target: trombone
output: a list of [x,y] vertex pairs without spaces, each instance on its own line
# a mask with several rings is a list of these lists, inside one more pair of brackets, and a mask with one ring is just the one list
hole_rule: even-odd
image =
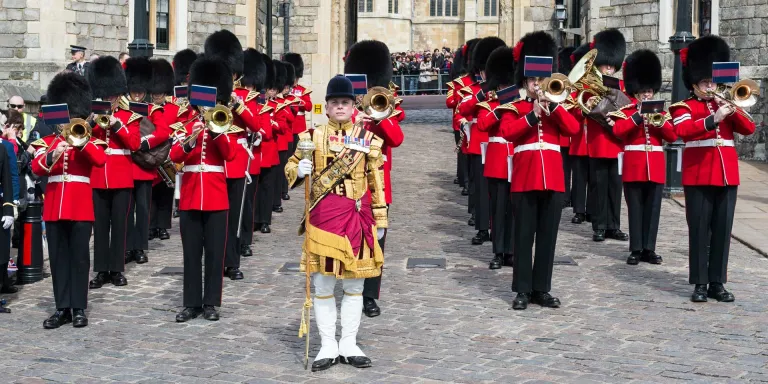
[[74,147],[82,147],[89,141],[92,131],[91,125],[83,119],[77,118],[69,120],[71,121],[62,128],[62,136],[68,144]]
[[647,123],[651,125],[658,128],[663,126],[666,120],[665,116],[660,113],[650,113],[652,114],[648,114],[644,115],[645,119],[649,122]]
[[184,140],[182,144],[185,145],[197,139],[198,135],[205,129],[207,129],[213,133],[216,134],[226,133],[230,128],[232,124],[233,116],[232,112],[230,108],[221,104],[217,104],[215,107],[209,108],[203,108],[203,113],[202,118],[205,123],[205,128],[197,130]]
[[702,93],[716,98],[733,107],[736,113],[738,113],[749,120],[754,121],[752,117],[744,109],[755,105],[760,94],[760,89],[756,81],[749,79],[744,79],[734,84],[733,86],[719,85],[715,91],[710,90]]
[[560,103],[566,100],[572,88],[574,87],[569,79],[566,75],[559,73],[554,73],[550,76],[539,81],[538,87],[542,90],[544,98],[555,103]]
[[372,120],[377,121],[385,120],[391,116],[395,109],[395,101],[392,92],[388,89],[383,87],[375,86],[370,89],[367,94],[363,96],[362,101],[359,106],[359,110],[369,116]]

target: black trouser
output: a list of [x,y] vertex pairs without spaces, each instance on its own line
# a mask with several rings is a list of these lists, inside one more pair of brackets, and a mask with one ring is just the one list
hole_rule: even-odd
[[228,268],[240,268],[240,242],[237,236],[239,224],[241,203],[246,182],[245,178],[238,178],[236,179],[227,179],[227,183],[229,207],[226,242],[226,250],[224,266]]
[[571,200],[573,207],[573,212],[576,214],[586,214],[587,212],[592,213],[591,207],[588,207],[588,198],[587,194],[589,175],[589,157],[585,156],[571,156],[570,160],[572,169],[573,181],[573,185],[571,191]]
[[[459,185],[463,188],[467,186],[468,181],[467,168],[467,160],[466,155],[459,150],[457,153],[457,177],[459,181]],[[457,147],[461,141],[461,136],[460,131],[454,131],[454,137]]]
[[77,221],[50,221],[45,223],[46,227],[49,258],[55,303],[57,309],[73,308],[78,309],[87,309],[88,284],[90,265],[90,250],[89,246],[93,222]]
[[293,141],[289,143],[289,146],[287,158],[290,158],[295,152],[299,139],[299,138],[298,134],[293,134]]
[[[182,239],[184,266],[183,291],[183,306],[196,308],[204,305],[221,306],[223,279],[223,263],[227,233],[228,211],[180,211],[180,231]],[[204,283],[200,281],[203,273],[203,253],[205,258]]]
[[572,170],[571,157],[569,153],[569,147],[561,147],[560,150],[562,157],[563,168],[564,172],[565,186],[565,190],[564,199],[569,202],[573,200],[572,197],[572,190],[571,186]]
[[256,210],[255,205],[256,194],[260,177],[260,175],[251,175],[252,182],[246,186],[246,197],[244,203],[242,225],[240,240],[240,244],[247,245],[251,245],[253,237],[254,215]]
[[272,211],[272,206],[275,184],[275,173],[279,171],[279,165],[267,168],[262,168],[261,170],[255,204],[256,212],[254,222],[260,224],[266,224],[271,225]]
[[466,168],[468,196],[468,213],[475,215],[475,208],[474,206],[475,202],[474,198],[475,190],[475,182],[474,180],[475,176],[471,161],[473,155],[465,154],[466,164]]
[[94,272],[125,272],[125,259],[127,230],[126,230],[129,218],[129,208],[131,200],[132,189],[125,188],[121,189],[93,189],[94,212],[95,218],[93,233],[94,237]]
[[148,239],[150,220],[150,206],[152,198],[152,181],[135,180],[132,195],[128,218],[128,250],[148,250]]
[[8,276],[8,268],[9,264],[10,263],[7,262],[0,264],[0,288],[3,287],[7,287],[11,285],[11,282],[9,277]]
[[[381,281],[383,273],[383,267],[380,275],[372,278],[365,278],[364,284],[363,297],[378,300],[380,295]],[[386,238],[388,230],[384,228],[384,236],[378,241],[383,253],[385,246]]]
[[657,234],[658,230],[662,195],[664,185],[652,182],[624,182],[624,193],[627,206],[627,210],[629,226],[629,244],[631,252],[640,252],[644,250],[655,251]]
[[471,171],[474,188],[473,197],[474,201],[475,227],[476,230],[488,230],[490,225],[490,202],[488,190],[488,179],[483,175],[484,167],[482,160],[481,155],[470,155],[469,162],[470,160]]
[[592,226],[593,230],[616,230],[620,229],[620,217],[622,186],[622,180],[618,170],[618,159],[606,158],[590,158],[590,170],[589,195],[594,197],[594,211],[590,212],[592,215]]
[[153,187],[152,192],[152,201],[150,211],[150,228],[161,229],[171,229],[172,218],[174,189],[167,186],[163,181]]
[[[549,292],[551,288],[551,283],[555,250],[559,224],[562,210],[563,193],[550,191],[511,192],[511,199],[514,213],[517,223],[514,229],[514,244],[515,256],[514,261],[512,290],[519,293],[542,292]],[[534,237],[536,247],[534,260],[532,250],[534,243]]]
[[737,197],[737,186],[685,186],[684,190],[686,206],[686,215],[689,231],[689,284],[727,283],[727,268],[734,214]]
[[11,229],[4,229],[0,226],[0,264],[7,264],[11,258],[11,243],[10,245],[11,237]]
[[288,157],[288,151],[286,150],[284,151],[279,151],[279,160],[280,158],[279,172],[274,175],[275,179],[275,187],[273,191],[273,201],[272,203],[274,207],[278,207],[282,205],[282,194],[288,192],[288,185],[284,170],[287,163]]
[[506,179],[488,178],[490,198],[491,215],[491,234],[494,254],[512,254],[514,250],[513,246],[514,216],[512,210],[510,196],[510,184]]

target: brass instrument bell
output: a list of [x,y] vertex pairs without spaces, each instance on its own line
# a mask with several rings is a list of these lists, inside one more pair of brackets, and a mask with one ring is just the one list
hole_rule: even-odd
[[62,135],[66,142],[73,147],[82,147],[89,141],[92,132],[91,125],[83,119],[78,118],[74,118],[66,125],[64,127],[62,131]]
[[376,121],[380,121],[389,117],[394,111],[395,107],[395,103],[393,95],[387,88],[381,87],[372,87],[363,98],[361,105],[361,110],[372,119]]
[[553,73],[550,77],[542,79],[539,85],[540,89],[543,91],[545,98],[552,102],[560,103],[566,100],[569,93],[569,89],[573,87],[569,79],[566,75],[559,73]]

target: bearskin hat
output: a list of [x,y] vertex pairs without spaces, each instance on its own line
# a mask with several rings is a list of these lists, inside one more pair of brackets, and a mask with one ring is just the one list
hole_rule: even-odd
[[486,85],[489,90],[495,89],[502,85],[515,85],[515,65],[512,48],[506,46],[502,46],[495,49],[490,55],[486,63],[485,67]]
[[227,104],[230,100],[233,89],[232,73],[228,66],[222,60],[207,58],[195,60],[190,69],[188,87],[191,92],[191,85],[198,85],[216,87],[217,91],[216,97],[218,103]]
[[187,78],[189,74],[189,70],[192,64],[197,58],[197,54],[190,49],[185,49],[176,53],[173,58],[172,63],[173,68],[175,77],[175,84],[180,85],[183,83],[187,82]]
[[287,74],[285,84],[284,82],[284,87],[291,87],[294,85],[296,78],[295,69],[291,63],[284,61],[281,62],[286,69]]
[[571,67],[575,66],[575,65],[584,55],[590,51],[590,45],[589,43],[585,43],[576,48],[572,53],[570,57],[571,61]]
[[558,72],[567,75],[569,74],[572,68],[574,63],[571,62],[571,56],[574,52],[576,48],[571,46],[569,47],[564,47],[558,50]]
[[695,39],[688,47],[681,51],[681,58],[683,62],[683,78],[686,88],[693,91],[693,85],[704,79],[708,79],[712,78],[712,64],[715,62],[730,62],[730,49],[727,43],[720,36],[710,35]]
[[286,53],[283,57],[284,61],[292,64],[295,70],[295,74],[296,78],[303,78],[304,66],[303,60],[300,54],[294,53]]
[[553,63],[557,56],[557,47],[555,42],[551,35],[543,31],[527,33],[516,45],[513,49],[513,54],[516,63],[515,70],[515,85],[522,86],[524,79],[524,64],[526,56],[536,56],[553,57]]
[[485,37],[478,42],[474,47],[471,56],[469,70],[476,75],[485,70],[486,63],[491,53],[495,49],[506,45],[503,40],[497,37]]
[[622,33],[617,29],[607,29],[596,34],[594,38],[594,46],[592,48],[599,50],[595,62],[595,66],[606,65],[613,66],[617,72],[621,69],[626,53],[626,42]]
[[61,72],[52,79],[47,89],[47,104],[68,104],[70,118],[79,118],[86,119],[91,113],[91,106],[92,96],[91,89],[85,78],[73,72]]
[[457,78],[466,72],[462,50],[463,49],[459,48],[455,52],[453,61],[450,72],[451,79],[455,79]]
[[356,43],[351,47],[344,63],[344,73],[349,74],[365,74],[367,77],[367,86],[370,87],[378,86],[387,88],[392,78],[393,71],[390,53],[386,44],[382,42],[373,40],[365,40]]
[[275,85],[276,69],[273,61],[267,54],[262,54],[262,57],[264,60],[266,70],[265,73],[265,80],[263,86],[264,89],[275,89]]
[[152,68],[152,83],[149,88],[149,92],[152,94],[160,94],[173,95],[174,81],[174,70],[170,63],[164,59],[160,58],[150,60]]
[[225,61],[233,74],[241,75],[243,72],[243,65],[244,55],[242,46],[239,40],[233,33],[228,30],[221,30],[211,34],[206,40],[204,44],[204,52],[207,57],[216,58]]
[[271,89],[277,89],[280,93],[285,85],[287,80],[288,74],[286,66],[283,62],[277,60],[273,60],[273,64],[275,69],[275,75]]
[[480,41],[480,38],[475,38],[467,41],[464,46],[462,46],[461,50],[463,61],[463,65],[466,72],[470,71],[470,64],[472,53],[476,44]]
[[150,61],[147,57],[130,57],[125,62],[125,76],[129,92],[146,93],[153,82],[152,73],[152,65]]
[[662,69],[660,61],[655,53],[646,49],[641,49],[634,52],[628,56],[625,62],[623,73],[624,81],[627,94],[633,95],[642,90],[649,89],[653,89],[654,92],[658,92],[661,87],[662,79]]
[[125,95],[128,91],[125,74],[119,61],[115,58],[111,56],[101,56],[90,64],[89,70],[85,72],[94,98],[104,99],[111,96]]
[[243,77],[241,80],[241,84],[255,88],[257,91],[263,88],[266,76],[266,64],[263,55],[254,48],[249,48],[244,51],[244,68]]

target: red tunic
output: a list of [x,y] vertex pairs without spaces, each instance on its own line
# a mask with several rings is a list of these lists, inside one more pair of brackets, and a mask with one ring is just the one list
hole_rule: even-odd
[[[255,105],[253,111],[259,118],[258,132],[262,135],[262,141],[268,139],[272,139],[272,129],[270,115],[269,113],[261,113],[265,106],[257,103],[256,97],[252,100]],[[261,143],[252,147],[253,158],[251,160],[249,171],[249,175],[259,175],[261,172],[263,152]]]
[[142,116],[125,109],[118,109],[113,115],[124,124],[114,133],[109,127],[106,131],[97,125],[92,131],[92,137],[107,142],[106,154],[107,158],[105,165],[94,165],[91,172],[91,187],[97,189],[110,189],[133,188],[134,184],[133,171],[133,162],[130,153],[139,149],[140,143],[140,120]]
[[[235,155],[235,141],[230,139],[229,135],[221,134],[214,138],[206,129],[197,136],[195,147],[189,153],[185,152],[182,144],[178,142],[173,145],[170,154],[171,160],[176,163],[184,163],[182,178],[179,210],[218,211],[229,209],[226,178],[224,172],[225,161],[231,161]],[[192,132],[196,120],[188,123],[185,127],[188,137]]]
[[[571,144],[569,148],[569,154],[573,156],[588,156],[589,154],[587,144],[587,133],[586,122],[582,120],[579,123],[579,130],[578,134],[571,137]],[[581,114],[577,114],[574,110],[580,108],[575,103],[575,99],[579,93],[575,92],[568,97],[568,102],[562,105],[567,109],[579,120]]]
[[515,109],[503,115],[500,125],[501,134],[506,140],[515,142],[515,150],[511,186],[511,192],[522,192],[540,190],[565,191],[562,157],[559,150],[560,135],[571,136],[578,132],[578,122],[561,106],[556,106],[548,116],[543,112],[540,121],[533,112],[533,103],[530,98],[512,103]]
[[307,112],[312,112],[312,101],[310,95],[312,91],[301,85],[296,84],[293,89],[292,94],[296,97],[300,99],[298,106],[296,117],[292,126],[293,134],[296,135],[305,132],[307,129],[307,125],[305,116]]
[[471,123],[469,138],[465,136],[465,143],[467,143],[467,153],[474,155],[481,155],[481,143],[488,142],[488,133],[479,130],[476,123],[476,119],[481,109],[477,106],[481,101],[478,96],[482,90],[480,83],[474,83],[469,86],[458,107],[460,115]]
[[264,137],[261,144],[262,150],[262,157],[261,168],[269,168],[279,164],[279,159],[277,143],[277,136],[280,132],[280,127],[274,119],[274,114],[277,103],[273,100],[269,100],[259,114],[263,116],[262,126],[266,126],[267,122],[272,129],[272,134],[268,137]]
[[666,165],[663,147],[663,141],[672,142],[677,138],[670,120],[665,121],[662,127],[658,128],[654,126],[644,124],[642,116],[638,113],[637,100],[632,99],[633,103],[617,113],[609,115],[615,120],[614,134],[623,140],[624,148],[622,159],[622,181],[627,182],[651,182],[664,184],[666,176]]
[[[155,127],[155,131],[151,134],[141,137],[141,142],[145,141],[149,144],[149,148],[153,148],[168,140],[171,133],[170,125],[176,121],[168,121],[168,115],[164,111],[164,106],[156,105],[151,105],[151,109],[148,118]],[[150,181],[155,180],[158,175],[157,169],[145,169],[133,162],[133,176],[134,180]],[[178,106],[175,111],[178,112]]]
[[244,178],[247,166],[250,159],[247,147],[247,141],[248,131],[257,132],[260,122],[256,109],[257,105],[254,99],[258,96],[258,92],[254,92],[243,88],[237,88],[233,92],[244,101],[242,106],[237,109],[232,111],[233,115],[233,126],[238,128],[242,131],[236,132],[228,133],[229,139],[233,141],[234,159],[225,163],[225,176],[229,179],[233,179]]
[[365,128],[384,140],[381,148],[384,159],[383,169],[384,173],[384,185],[385,199],[387,204],[392,204],[392,198],[391,172],[392,166],[392,149],[400,146],[404,140],[404,135],[398,121],[394,115],[389,118],[375,123],[368,123]]
[[489,133],[489,140],[486,151],[483,176],[491,178],[508,180],[508,167],[507,162],[508,156],[512,156],[514,152],[514,145],[502,137],[500,130],[500,119],[503,115],[512,111],[511,103],[506,104],[500,108],[498,98],[490,101],[478,104],[483,109],[478,116],[478,130]]
[[[623,145],[620,139],[615,136],[610,129],[605,128],[595,121],[590,118],[584,116],[577,104],[570,109],[571,114],[580,122],[586,121],[586,133],[588,152],[589,157],[598,158],[609,158],[614,159],[618,158],[618,154],[623,151]],[[620,80],[620,88],[624,91],[624,85],[623,80]]]
[[92,168],[105,165],[107,159],[102,146],[97,146],[97,139],[92,138],[83,148],[71,148],[66,151],[53,164],[49,164],[48,152],[52,154],[58,144],[64,141],[60,136],[49,135],[31,144],[36,150],[34,159],[31,165],[33,173],[39,176],[48,176],[45,203],[43,209],[43,220],[47,222],[65,220],[94,222],[94,212],[90,176]]
[[718,186],[739,185],[738,155],[733,142],[734,134],[751,135],[755,130],[755,123],[737,113],[733,113],[718,124],[714,123],[714,114],[719,108],[715,101],[706,101],[696,98],[690,98],[672,105],[670,109],[676,133],[686,144],[683,154],[682,165],[682,182],[684,186],[705,185]]

